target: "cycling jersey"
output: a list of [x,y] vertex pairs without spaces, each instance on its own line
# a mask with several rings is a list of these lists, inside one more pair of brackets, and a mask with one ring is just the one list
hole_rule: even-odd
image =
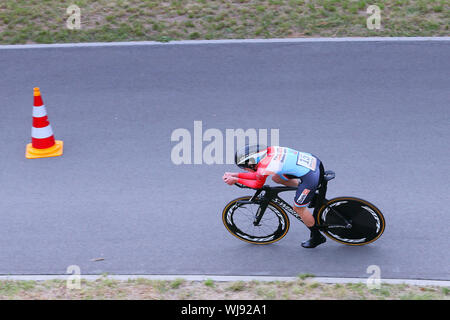
[[303,207],[308,205],[312,198],[319,182],[320,174],[319,165],[320,167],[320,160],[312,154],[298,151],[290,148],[276,146],[267,147],[267,155],[262,158],[256,167],[256,172],[252,173],[239,173],[237,182],[252,188],[261,188],[264,184],[268,176],[278,174],[282,179],[286,180],[294,178],[301,178],[295,198],[295,205],[299,207]]

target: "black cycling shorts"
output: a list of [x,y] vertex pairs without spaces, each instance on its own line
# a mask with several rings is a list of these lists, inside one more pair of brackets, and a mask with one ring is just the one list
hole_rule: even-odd
[[296,192],[294,200],[294,205],[297,207],[304,207],[308,206],[312,199],[319,184],[320,180],[320,161],[316,156],[317,162],[315,171],[310,171],[306,174],[300,177],[301,181]]

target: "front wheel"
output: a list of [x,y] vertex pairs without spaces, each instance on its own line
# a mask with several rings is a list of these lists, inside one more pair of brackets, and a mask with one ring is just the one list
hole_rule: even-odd
[[289,227],[289,219],[285,211],[275,203],[270,201],[264,214],[258,225],[254,225],[256,214],[260,205],[257,203],[239,203],[239,201],[247,201],[251,199],[251,195],[232,200],[225,207],[222,214],[223,223],[228,231],[239,239],[254,244],[269,244],[278,241],[284,237],[288,231]]
[[[385,220],[380,210],[372,204],[362,199],[351,197],[339,197],[330,200],[320,208],[317,217],[317,225],[330,225],[322,231],[331,239],[344,244],[358,246],[368,244],[375,241],[383,234],[385,227]],[[351,228],[344,228],[345,223],[342,217],[346,219],[351,224]]]

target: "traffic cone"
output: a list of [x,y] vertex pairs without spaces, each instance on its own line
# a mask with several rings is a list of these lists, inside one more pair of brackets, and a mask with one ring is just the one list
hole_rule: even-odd
[[27,144],[26,149],[26,158],[32,159],[36,158],[40,158],[61,156],[63,153],[63,141],[55,140],[51,126],[48,120],[46,109],[41,96],[39,88],[34,88],[34,95],[33,118],[32,130],[31,134],[32,138],[32,143]]

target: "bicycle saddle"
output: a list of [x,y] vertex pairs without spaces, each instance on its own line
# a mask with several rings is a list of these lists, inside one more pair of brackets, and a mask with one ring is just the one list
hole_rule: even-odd
[[335,172],[330,170],[326,170],[328,171],[325,171],[323,177],[325,181],[329,181],[335,178]]

